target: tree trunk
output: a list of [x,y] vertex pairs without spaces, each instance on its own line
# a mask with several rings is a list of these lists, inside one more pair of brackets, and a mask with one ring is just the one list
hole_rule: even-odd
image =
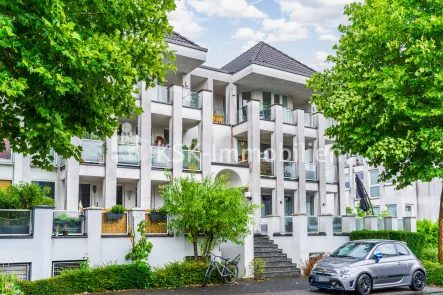
[[439,223],[438,221],[439,226],[439,230],[438,247],[438,255],[439,261],[442,265],[443,263],[443,182],[442,185],[442,190],[440,200]]
[[195,236],[193,240],[194,257],[194,258],[197,263],[198,259],[198,251],[197,236]]

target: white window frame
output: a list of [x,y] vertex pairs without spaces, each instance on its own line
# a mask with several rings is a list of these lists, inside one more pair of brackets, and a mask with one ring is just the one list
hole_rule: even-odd
[[[413,205],[411,204],[405,204],[405,216],[408,217],[412,217],[413,215]],[[410,207],[410,210],[408,211],[407,208]],[[409,216],[408,213],[406,212],[410,212]]]
[[[388,204],[387,203],[386,208],[388,211],[389,214],[389,208],[390,206],[394,206],[396,209],[396,215],[398,218],[398,211],[397,204]],[[388,215],[391,216],[395,216],[393,215]]]
[[[380,183],[377,177],[377,182],[376,184],[372,184],[372,178],[371,174],[374,172],[377,172],[379,178],[380,175],[378,170],[376,169],[371,169],[373,170],[369,170],[369,184],[370,182],[369,197],[372,198],[380,198]],[[371,188],[374,187],[379,187],[379,195],[374,197],[373,197],[371,193]]]

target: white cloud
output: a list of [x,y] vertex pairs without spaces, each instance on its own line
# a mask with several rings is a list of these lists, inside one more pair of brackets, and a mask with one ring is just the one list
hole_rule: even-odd
[[198,39],[200,33],[206,29],[195,21],[195,16],[193,12],[189,10],[186,4],[186,0],[181,1],[176,1],[176,10],[169,13],[168,18],[169,16],[169,21],[172,26],[174,26],[174,31],[179,33],[192,40]]
[[317,71],[321,71],[320,72],[326,69],[328,69],[332,67],[332,64],[330,63],[326,63],[326,60],[329,55],[330,54],[324,51],[317,51],[315,54],[315,59],[313,60],[308,61],[305,63]]
[[315,32],[319,34],[326,34],[330,32],[330,30],[322,27],[320,26],[319,26],[315,28]]
[[320,35],[318,39],[320,40],[327,41],[335,42],[339,41],[339,37],[335,35],[331,34],[324,34]]
[[255,18],[259,19],[268,18],[267,14],[261,11],[254,6],[247,3],[246,0],[188,0],[188,4],[194,8],[196,12],[213,16],[225,17],[234,19],[237,18]]
[[293,21],[287,22],[284,18],[275,20],[269,19],[265,19],[262,24],[262,30],[268,32],[268,34],[265,40],[267,42],[274,43],[279,42],[283,42],[294,41],[305,38],[307,37],[309,32],[305,27],[298,23]]
[[265,33],[259,31],[257,32],[253,30],[250,28],[241,28],[236,31],[236,32],[232,37],[237,40],[249,41],[258,42],[264,40]]

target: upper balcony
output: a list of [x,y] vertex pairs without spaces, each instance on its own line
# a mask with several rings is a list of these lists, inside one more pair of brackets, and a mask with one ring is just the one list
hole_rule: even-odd
[[105,161],[105,148],[104,141],[100,140],[86,139],[81,139],[82,153],[82,163],[103,164]]
[[13,163],[14,161],[14,154],[11,149],[10,144],[11,143],[7,140],[4,140],[5,146],[5,150],[2,152],[0,152],[0,163]]

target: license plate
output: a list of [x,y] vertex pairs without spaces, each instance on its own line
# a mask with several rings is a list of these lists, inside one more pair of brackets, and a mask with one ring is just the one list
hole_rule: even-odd
[[329,282],[329,278],[328,277],[318,276],[316,278],[317,283],[318,282]]

